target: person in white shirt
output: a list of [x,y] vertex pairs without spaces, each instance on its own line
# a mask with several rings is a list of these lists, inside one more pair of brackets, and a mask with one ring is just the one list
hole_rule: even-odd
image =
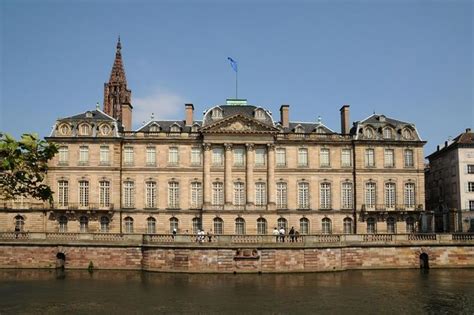
[[279,236],[280,238],[279,233],[279,232],[277,228],[278,227],[275,227],[272,234],[276,237],[276,242],[280,241],[279,240]]
[[284,227],[281,227],[279,231],[280,237],[281,242],[284,242],[285,238],[285,231]]

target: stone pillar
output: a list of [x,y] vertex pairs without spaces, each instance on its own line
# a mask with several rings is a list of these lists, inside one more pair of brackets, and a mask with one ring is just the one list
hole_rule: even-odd
[[268,203],[267,209],[269,210],[273,210],[276,208],[275,203],[275,167],[275,148],[274,144],[268,144],[267,155],[267,205]]
[[211,145],[209,144],[203,144],[204,154],[203,168],[204,170],[203,183],[203,196],[204,198],[203,202],[203,206],[209,206],[211,203]]
[[246,144],[246,202],[248,207],[253,207],[254,203],[254,180],[253,176],[254,158],[254,145],[252,144]]
[[225,205],[232,205],[232,144],[224,144],[225,150],[225,165],[224,180],[225,184],[224,188],[225,198]]

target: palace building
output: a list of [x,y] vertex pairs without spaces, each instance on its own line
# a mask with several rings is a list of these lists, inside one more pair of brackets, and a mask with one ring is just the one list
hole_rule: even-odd
[[126,79],[119,40],[109,82],[105,84],[103,109],[98,108],[56,121],[48,141],[58,144],[59,152],[50,163],[47,182],[55,192],[53,207],[45,205],[40,209],[17,202],[1,211],[0,230],[13,231],[15,227],[24,231],[111,233],[171,233],[175,228],[178,233],[195,233],[200,228],[218,234],[271,234],[274,227],[295,228],[300,234],[407,233],[429,229],[430,223],[425,224],[424,144],[414,124],[376,114],[350,124],[349,105],[340,108],[341,132],[330,129],[321,122],[296,122],[290,120],[290,105],[281,105],[279,118],[262,106],[248,104],[246,99],[228,99],[225,103],[209,107],[201,117],[196,117],[193,104],[184,104],[184,119],[170,120],[151,120],[136,130],[132,130],[133,101]]

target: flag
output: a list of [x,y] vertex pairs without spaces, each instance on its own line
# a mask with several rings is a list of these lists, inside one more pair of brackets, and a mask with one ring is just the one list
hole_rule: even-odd
[[231,66],[236,73],[238,70],[237,66],[237,62],[230,57],[226,58],[230,61]]

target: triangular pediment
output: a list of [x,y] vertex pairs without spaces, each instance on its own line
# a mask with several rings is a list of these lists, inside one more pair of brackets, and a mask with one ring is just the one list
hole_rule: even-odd
[[264,133],[276,133],[280,131],[277,128],[258,121],[258,120],[243,116],[244,115],[237,114],[218,121],[206,126],[202,130],[202,132],[207,133],[240,133],[249,134],[255,133],[259,134]]

